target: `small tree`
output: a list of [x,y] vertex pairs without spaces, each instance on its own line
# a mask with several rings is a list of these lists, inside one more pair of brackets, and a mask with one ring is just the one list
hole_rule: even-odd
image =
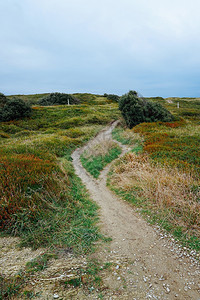
[[138,97],[138,93],[134,91],[130,91],[130,92],[124,95],[120,98],[119,104],[119,108],[123,116],[128,127],[131,128],[136,125],[143,122],[153,122],[158,121],[169,122],[173,120],[173,117],[171,113],[167,110],[160,104],[158,103],[148,102],[146,99]]

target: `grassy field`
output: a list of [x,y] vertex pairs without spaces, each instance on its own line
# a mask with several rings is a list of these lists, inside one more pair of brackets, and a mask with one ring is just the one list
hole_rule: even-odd
[[84,144],[111,121],[119,118],[117,105],[100,96],[87,94],[75,94],[81,101],[80,105],[68,106],[40,107],[36,103],[42,95],[19,96],[26,101],[34,103],[32,116],[28,119],[0,123],[0,226],[2,234],[11,234],[21,237],[21,245],[36,248],[42,246],[57,248],[65,246],[76,252],[86,253],[92,246],[93,242],[99,238],[99,233],[95,223],[97,219],[97,206],[90,201],[86,191],[75,174],[71,162],[71,154],[74,149]]
[[[3,288],[3,292],[0,296],[7,294],[11,296],[24,286],[29,275],[45,268],[55,251],[64,248],[71,252],[81,254],[91,252],[96,241],[102,237],[96,224],[98,217],[98,206],[91,201],[79,178],[75,175],[71,161],[71,154],[74,149],[83,145],[109,123],[120,118],[117,103],[113,103],[102,96],[87,94],[74,94],[80,101],[80,105],[41,107],[37,105],[37,101],[46,94],[41,95],[19,95],[24,100],[33,104],[33,112],[31,117],[27,119],[0,123],[0,230],[2,236],[12,235],[20,237],[22,246],[29,246],[33,248],[46,247],[50,250],[50,254],[45,254],[26,266],[21,275],[17,275],[9,279],[0,276],[0,284]],[[108,183],[116,193],[129,202],[152,223],[157,224],[172,234],[185,245],[197,251],[200,251],[200,184],[199,180],[200,164],[200,99],[176,98],[163,99],[155,98],[151,100],[160,102],[175,115],[177,120],[171,123],[145,123],[138,125],[131,130],[124,127],[123,123],[113,131],[113,138],[132,147],[132,151],[116,162],[109,176]],[[98,177],[100,171],[104,166],[118,155],[120,151],[113,143],[101,148],[92,149],[92,153],[83,153],[82,162],[88,163],[92,170],[99,171],[93,175]],[[94,285],[90,276],[91,271],[99,281],[97,264],[93,264],[92,270],[88,270],[89,281]],[[65,283],[75,286],[82,280],[78,277],[73,281]]]
[[[143,149],[142,153],[134,154],[134,152],[128,154],[122,159],[116,163],[110,175],[109,182],[115,192],[134,205],[142,213],[146,215],[150,222],[156,223],[171,233],[185,245],[199,251],[200,249],[200,233],[199,229],[200,221],[200,184],[199,180],[200,168],[200,99],[176,98],[163,99],[154,97],[153,101],[159,101],[176,116],[177,120],[171,123],[164,123],[160,122],[152,123],[143,123],[138,125],[131,130],[127,129],[122,126],[117,128],[113,133],[114,137],[123,143],[140,145]],[[176,106],[179,101],[179,108]]]
[[[87,193],[74,173],[70,155],[75,148],[80,146],[90,139],[108,123],[120,117],[117,104],[112,102],[101,96],[88,94],[74,94],[80,101],[80,105],[43,107],[37,106],[37,101],[46,94],[41,95],[19,95],[26,101],[34,104],[31,118],[18,121],[0,123],[0,226],[2,234],[10,234],[20,236],[22,245],[31,246],[35,249],[41,245],[45,246],[60,247],[64,245],[77,251],[87,252],[93,242],[99,237],[97,229],[94,225],[97,217],[97,208],[89,199]],[[199,184],[200,160],[199,146],[200,142],[199,132],[200,122],[200,99],[176,98],[165,99],[152,97],[151,101],[160,102],[176,116],[177,120],[171,123],[147,123],[139,124],[131,130],[118,127],[113,132],[113,137],[123,143],[133,145],[133,153],[129,154],[116,165],[114,174],[110,179],[113,185],[116,181],[118,185],[117,191],[133,202],[138,198],[137,203],[147,215],[151,215],[154,220],[180,237],[186,236],[195,240],[200,237],[199,228],[200,219],[199,208],[200,195]],[[100,171],[106,163],[114,158],[119,154],[117,148],[109,144],[106,153],[97,153],[91,157],[90,153],[85,153],[82,157],[82,162],[97,172],[93,175],[98,177]],[[108,151],[112,152],[107,158]]]

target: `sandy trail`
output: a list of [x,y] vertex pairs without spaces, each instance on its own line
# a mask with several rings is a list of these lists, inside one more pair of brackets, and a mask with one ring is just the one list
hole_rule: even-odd
[[[112,139],[111,132],[118,122],[115,122],[103,131],[84,147],[75,151],[72,156],[74,166],[76,173],[83,181],[90,193],[92,198],[100,206],[100,221],[102,232],[113,239],[110,246],[106,246],[98,252],[98,256],[104,260],[116,262],[116,267],[111,276],[104,279],[105,282],[113,292],[112,297],[108,294],[106,299],[184,299],[191,299],[200,300],[200,280],[199,282],[200,266],[196,260],[183,249],[175,243],[173,239],[165,236],[158,228],[148,225],[130,205],[117,197],[106,187],[106,176],[111,166],[107,166],[102,172],[99,179],[96,180],[89,175],[82,166],[80,160],[80,156],[83,151],[98,141],[99,142],[104,139]],[[122,155],[130,149],[125,146],[121,145],[123,151]]]

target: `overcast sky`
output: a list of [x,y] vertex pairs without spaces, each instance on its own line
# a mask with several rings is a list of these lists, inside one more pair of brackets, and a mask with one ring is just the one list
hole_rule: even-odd
[[183,96],[200,97],[200,0],[78,0],[0,0],[0,91],[7,95],[12,94],[25,94],[49,92],[88,92],[101,94],[106,93],[124,94],[130,90],[136,90],[144,96]]

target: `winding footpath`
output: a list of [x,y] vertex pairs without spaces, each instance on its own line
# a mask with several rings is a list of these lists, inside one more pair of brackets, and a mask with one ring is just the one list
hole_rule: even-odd
[[[80,160],[80,156],[83,151],[95,143],[100,142],[104,139],[112,139],[112,131],[118,122],[115,122],[98,134],[95,138],[82,148],[75,151],[72,156],[74,166],[76,173],[81,179],[86,186],[92,198],[100,206],[100,226],[103,233],[107,236],[112,238],[112,242],[108,245],[102,246],[97,255],[104,261],[113,262],[115,266],[111,275],[104,278],[104,283],[110,288],[103,299],[179,299],[184,300],[189,299],[200,300],[200,283],[199,279],[200,271],[200,266],[193,256],[175,242],[173,238],[166,235],[158,228],[148,225],[133,208],[126,202],[120,199],[106,187],[107,174],[111,166],[109,165],[103,170],[98,180],[91,177],[82,166]],[[131,149],[119,143],[122,148],[122,156]]]

